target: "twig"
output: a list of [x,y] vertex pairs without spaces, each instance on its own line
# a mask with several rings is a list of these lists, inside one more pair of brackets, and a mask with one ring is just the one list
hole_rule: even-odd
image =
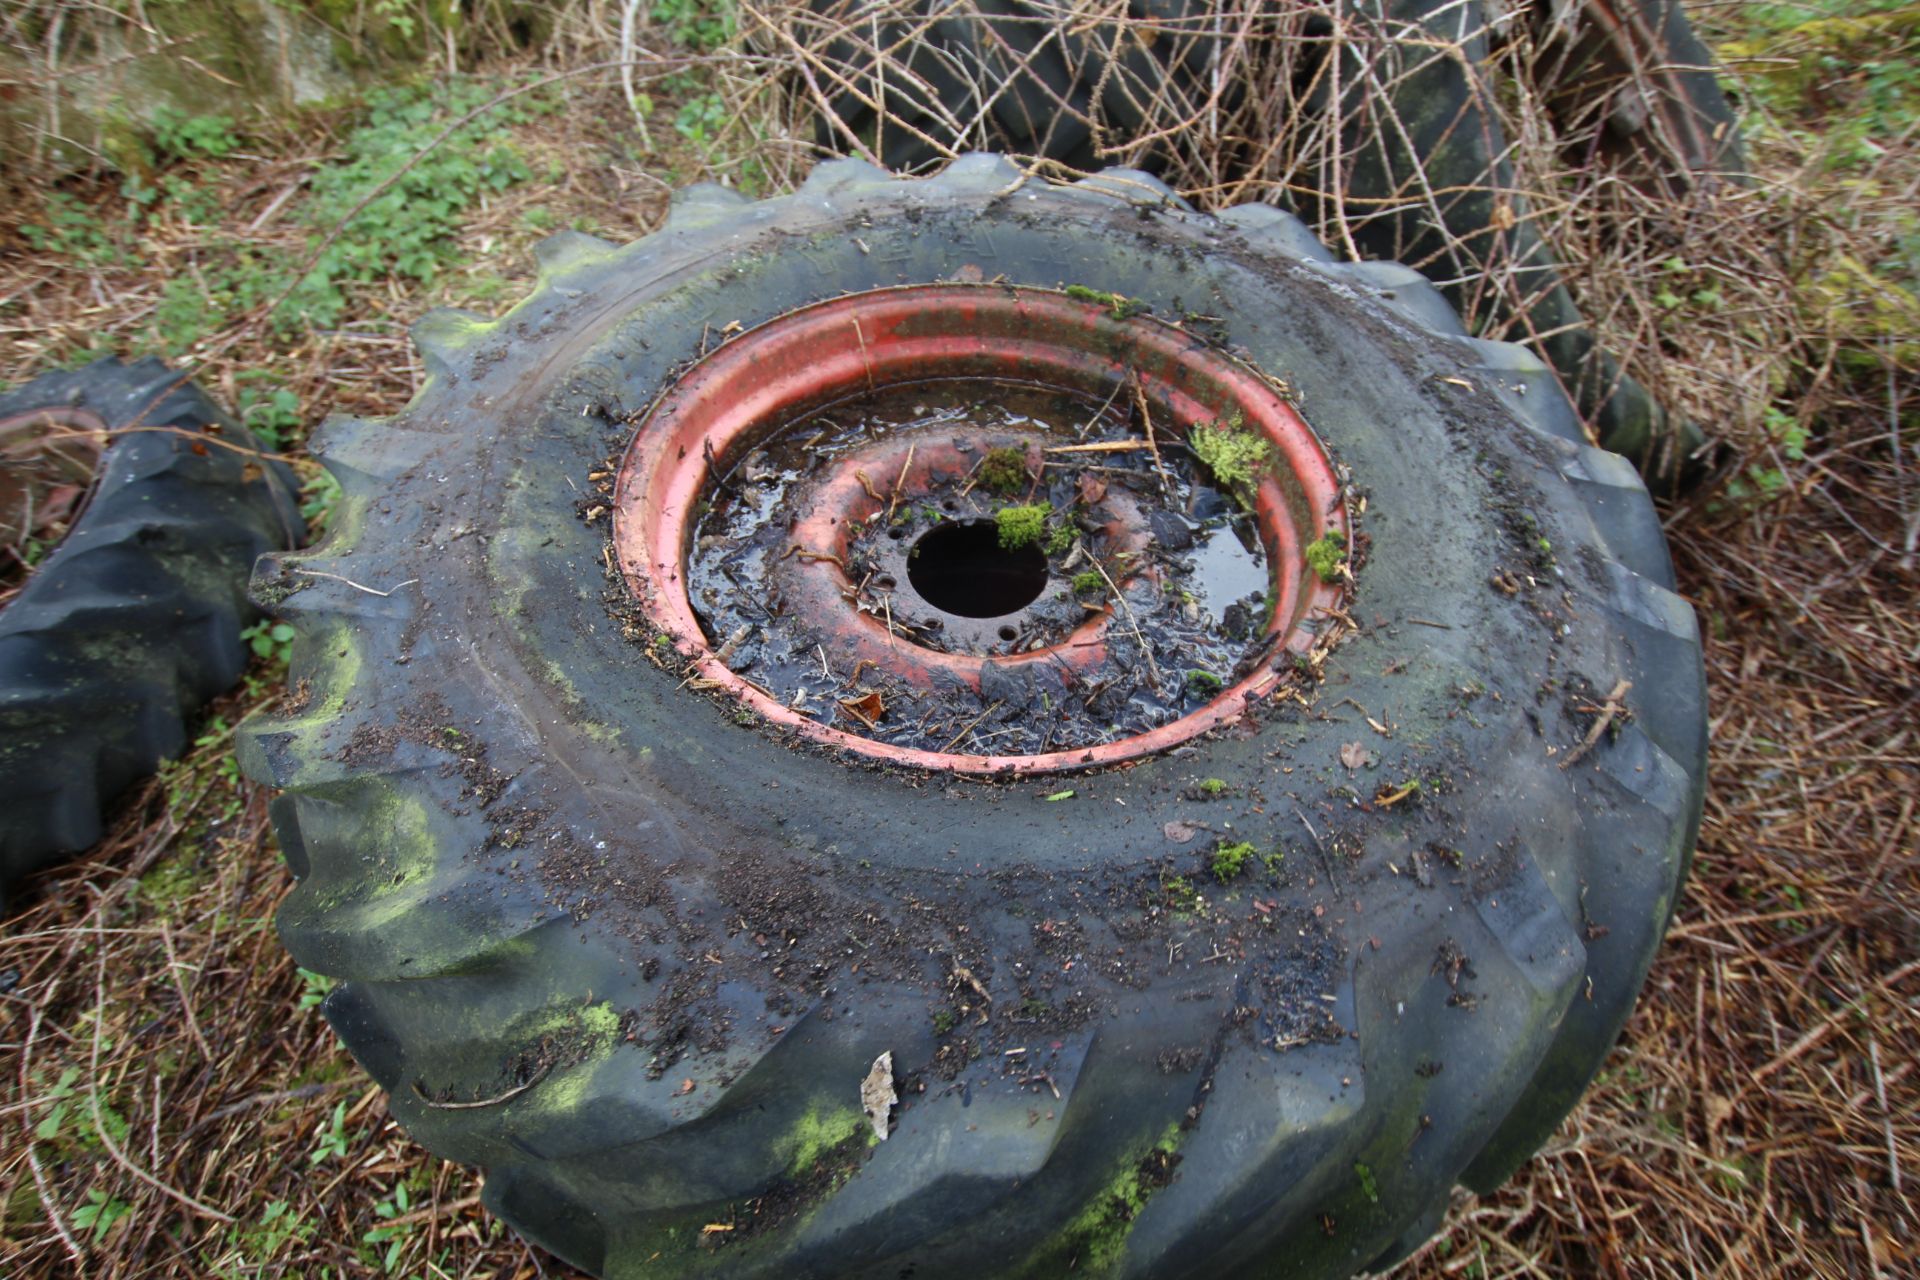
[[[34,1150],[36,1138],[31,1111],[22,1107],[21,1120],[25,1133],[25,1155],[41,1204],[53,1229],[77,1267],[84,1268],[85,1254],[60,1215],[55,1197]],[[41,1012],[37,1005],[29,1008],[29,1024],[20,1062],[21,1097],[26,1098],[31,1094],[30,1066],[41,1020]]]
[[354,581],[343,576],[327,572],[313,570],[302,567],[294,567],[293,572],[317,579],[336,581],[358,590],[377,597],[386,598],[404,587],[418,583],[418,578],[406,580],[387,590],[379,590]]
[[469,1110],[486,1108],[500,1105],[525,1093],[540,1083],[552,1069],[553,1059],[544,1059],[538,1070],[526,1081],[492,1098],[466,1102],[438,1102],[428,1098],[415,1082],[410,1086],[416,1097],[425,1107],[436,1110]]
[[1581,743],[1566,755],[1560,762],[1560,769],[1565,770],[1586,756],[1598,742],[1619,714],[1625,709],[1621,700],[1633,686],[1630,681],[1620,680],[1609,694],[1603,707]]
[[942,752],[950,751],[977,725],[995,710],[1001,706],[1004,700],[996,700],[972,720],[967,723],[952,739],[941,748]]
[[93,1021],[90,1066],[88,1074],[87,1097],[96,1135],[113,1160],[129,1174],[201,1215],[226,1224],[234,1223],[236,1218],[206,1205],[178,1190],[134,1164],[119,1147],[104,1123],[98,1090],[100,1075],[101,1031],[106,1008],[105,973],[108,950],[102,938],[95,942],[99,955],[95,994],[96,1015]]

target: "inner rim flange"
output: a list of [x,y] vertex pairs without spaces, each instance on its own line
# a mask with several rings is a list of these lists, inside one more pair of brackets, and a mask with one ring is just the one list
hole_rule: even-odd
[[[802,502],[807,514],[792,527],[792,546],[799,551],[776,564],[774,574],[786,610],[833,637],[845,658],[883,668],[924,689],[950,680],[978,691],[986,664],[1051,663],[1076,672],[1094,670],[1104,659],[1108,614],[1094,615],[1055,643],[1012,649],[1007,646],[1023,635],[1031,616],[1026,608],[990,619],[970,618],[941,611],[913,589],[904,551],[889,549],[890,593],[904,594],[938,615],[940,635],[919,644],[901,642],[900,632],[914,622],[912,614],[862,608],[856,589],[869,584],[848,579],[853,530],[887,516],[900,502],[921,499],[966,476],[994,449],[1018,448],[1037,462],[1040,442],[996,431],[965,431],[888,440],[838,459]],[[1105,542],[1118,554],[1140,557],[1151,535],[1137,504],[1123,491],[1115,491],[1099,510]],[[1000,634],[1009,625],[1014,637]]]
[[1122,387],[1136,386],[1157,419],[1181,433],[1231,417],[1265,438],[1279,461],[1251,493],[1251,503],[1276,568],[1270,639],[1274,652],[1300,652],[1312,647],[1318,617],[1338,605],[1343,585],[1321,581],[1303,570],[1303,549],[1317,537],[1348,534],[1341,486],[1322,447],[1286,400],[1256,371],[1201,345],[1191,334],[1144,315],[1120,320],[1106,307],[1040,289],[935,284],[879,290],[800,308],[750,331],[703,358],[650,410],[623,462],[615,495],[614,544],[623,572],[648,618],[672,641],[707,687],[724,689],[764,718],[825,743],[900,764],[973,773],[1033,772],[1098,766],[1159,751],[1239,717],[1247,701],[1270,691],[1278,679],[1273,662],[1259,662],[1200,709],[1142,733],[1089,747],[1027,755],[972,755],[900,747],[825,725],[776,700],[720,662],[702,631],[687,595],[684,559],[693,520],[714,459],[730,459],[778,424],[875,387],[940,378],[1040,383],[1110,400]]

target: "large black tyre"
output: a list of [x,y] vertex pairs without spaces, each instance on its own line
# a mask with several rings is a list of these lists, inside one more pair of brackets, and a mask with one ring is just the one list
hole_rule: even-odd
[[[1707,439],[1696,425],[1674,416],[1600,346],[1560,276],[1558,258],[1521,196],[1488,72],[1491,43],[1502,27],[1479,0],[1341,0],[1337,7],[1346,26],[1341,101],[1318,103],[1345,121],[1339,189],[1301,210],[1318,223],[1336,206],[1363,256],[1407,262],[1450,282],[1448,298],[1487,327],[1529,340],[1561,376],[1602,446],[1633,458],[1651,478],[1670,484]],[[1146,120],[1195,117],[1208,102],[1209,66],[1225,38],[1212,6],[1193,0],[1135,0],[1128,16],[1156,34],[1149,44],[1116,35],[1113,25],[1063,26],[1051,5],[995,0],[952,9],[930,4],[884,5],[864,37],[890,50],[916,83],[867,73],[835,98],[833,116],[818,126],[821,143],[843,152],[857,139],[897,170],[918,169],[971,142],[1052,159],[1085,171],[1099,167],[1101,149],[1126,145]],[[1744,173],[1737,122],[1680,0],[1573,0],[1533,7],[1541,93],[1571,135],[1594,134],[1599,153],[1642,154],[1635,171],[1674,181],[1715,182]],[[863,11],[853,0],[814,0],[814,8],[833,21]],[[840,40],[822,50],[830,63],[863,67],[853,44]],[[976,126],[958,137],[950,124],[956,116]],[[1149,112],[1145,104],[1163,97],[1175,105]]]
[[[278,925],[299,964],[340,979],[325,1012],[413,1136],[442,1156],[487,1167],[486,1204],[536,1242],[603,1276],[1340,1275],[1407,1250],[1430,1231],[1456,1182],[1498,1183],[1564,1116],[1620,1032],[1667,921],[1697,828],[1706,737],[1694,615],[1673,592],[1657,519],[1631,466],[1582,443],[1571,407],[1523,349],[1468,339],[1431,285],[1404,268],[1334,264],[1294,218],[1260,206],[1198,216],[1142,173],[1046,187],[997,157],[971,156],[921,182],[848,160],[821,165],[795,195],[753,203],[713,186],[684,193],[663,230],[623,249],[570,233],[542,245],[540,288],[501,320],[435,312],[414,328],[431,376],[393,420],[330,420],[313,445],[345,495],[325,546],[262,565],[255,592],[300,628],[292,671],[307,705],[242,728],[242,767],[282,791],[273,813],[297,883]],[[596,494],[653,398],[713,339],[830,295],[955,278],[1114,290],[1170,319],[1204,311],[1217,337],[1285,383],[1366,499],[1352,638],[1326,658],[1324,690],[1262,704],[1242,725],[1125,769],[1013,784],[884,770],[780,739],[695,693],[627,616]],[[1285,851],[1271,873],[1221,886],[1178,820]],[[889,1051],[903,1096],[887,1141],[866,1139],[860,1084]],[[1373,804],[1376,782],[1428,778],[1416,804]],[[1595,736],[1597,710],[1622,680],[1629,713]],[[1380,770],[1351,778],[1339,750],[1360,740]]]
[[290,472],[260,455],[251,437],[197,388],[153,357],[127,363],[108,358],[78,371],[48,373],[0,396],[0,422],[50,416],[108,434],[109,443],[86,508],[65,538],[0,613],[0,775],[7,779],[9,803],[0,808],[0,889],[35,868],[99,840],[103,804],[185,746],[184,722],[203,702],[233,686],[249,658],[240,630],[255,615],[245,593],[256,556],[297,545],[302,530]]

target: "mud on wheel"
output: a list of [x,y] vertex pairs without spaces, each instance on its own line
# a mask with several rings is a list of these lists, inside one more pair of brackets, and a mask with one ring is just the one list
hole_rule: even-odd
[[1424,1240],[1456,1183],[1497,1184],[1559,1123],[1619,1032],[1665,924],[1697,825],[1704,732],[1698,640],[1633,468],[1582,443],[1575,415],[1531,356],[1467,337],[1428,284],[1400,267],[1335,265],[1294,219],[1262,207],[1198,216],[1151,178],[1125,171],[1051,187],[990,156],[912,182],[845,160],[821,166],[795,195],[752,204],[712,186],[683,193],[663,230],[623,249],[570,233],[541,246],[541,287],[500,320],[437,312],[416,326],[429,382],[393,420],[331,420],[315,446],[345,492],[329,543],[262,568],[255,591],[301,629],[292,672],[306,704],[242,733],[244,766],[283,790],[274,814],[297,884],[279,925],[299,964],[341,979],[326,1012],[414,1136],[442,1155],[487,1167],[486,1203],[533,1240],[601,1275],[1346,1274]]

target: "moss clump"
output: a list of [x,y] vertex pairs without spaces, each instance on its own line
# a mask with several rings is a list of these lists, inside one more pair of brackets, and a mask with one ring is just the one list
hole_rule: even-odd
[[1199,790],[1210,797],[1218,797],[1228,790],[1228,784],[1222,779],[1215,777],[1210,777],[1203,780],[1199,783]]
[[990,450],[980,464],[976,473],[978,484],[989,492],[1004,495],[1010,495],[1020,490],[1028,481],[1025,450],[1014,446],[1007,446]]
[[1337,530],[1329,530],[1305,548],[1305,559],[1308,567],[1324,582],[1332,583],[1338,580],[1346,558],[1344,535]]
[[1224,687],[1220,677],[1206,670],[1194,669],[1187,672],[1186,683],[1188,693],[1198,697],[1210,697],[1218,693]]
[[1066,285],[1065,292],[1069,297],[1079,301],[1096,303],[1107,307],[1110,315],[1116,320],[1125,320],[1147,309],[1144,302],[1111,292],[1093,289],[1082,285]]
[[1078,532],[1071,521],[1064,521],[1054,527],[1048,538],[1046,550],[1049,555],[1063,555],[1071,550],[1078,537]]
[[822,1158],[831,1154],[861,1133],[867,1122],[863,1113],[856,1109],[825,1111],[816,1106],[809,1108],[786,1136],[782,1144],[790,1154],[788,1161],[790,1176],[799,1177],[810,1171]]
[[1076,574],[1070,582],[1075,595],[1086,595],[1098,593],[1105,588],[1105,580],[1097,570],[1089,570]]
[[1111,1274],[1124,1258],[1126,1243],[1134,1223],[1153,1195],[1172,1180],[1180,1158],[1178,1151],[1185,1134],[1174,1124],[1143,1155],[1127,1162],[1115,1176],[1048,1246],[1044,1247],[1019,1273],[1027,1277],[1081,1274],[1096,1276]]
[[1051,511],[1050,504],[1040,503],[1031,505],[1003,507],[995,513],[999,544],[1004,550],[1014,550],[1038,544],[1045,533],[1047,519]]
[[1194,453],[1209,470],[1221,488],[1233,496],[1242,508],[1250,508],[1260,477],[1268,471],[1273,461],[1272,445],[1263,437],[1243,427],[1243,420],[1237,414],[1226,423],[1200,424],[1191,431],[1188,442]]
[[1245,869],[1248,862],[1255,856],[1256,851],[1253,843],[1244,841],[1230,844],[1223,843],[1216,848],[1212,858],[1211,867],[1216,879],[1224,883],[1240,875]]

